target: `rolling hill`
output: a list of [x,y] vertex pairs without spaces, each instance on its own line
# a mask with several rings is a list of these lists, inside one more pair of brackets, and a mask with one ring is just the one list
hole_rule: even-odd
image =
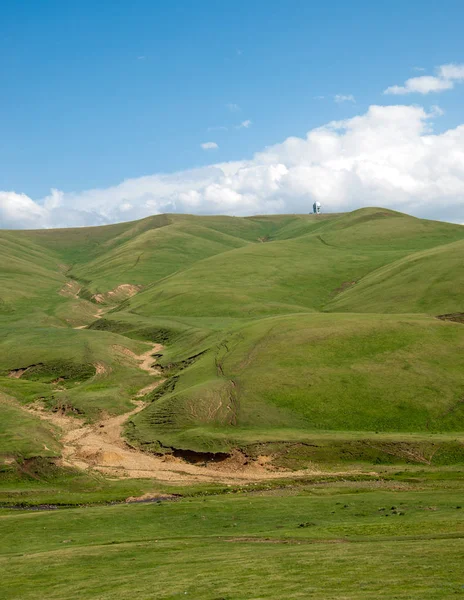
[[[435,317],[464,312],[464,227],[426,220],[379,208],[367,208],[345,214],[256,216],[248,218],[158,215],[137,222],[83,229],[0,232],[0,403],[6,415],[0,438],[0,451],[8,472],[25,457],[48,457],[60,454],[59,433],[36,411],[38,404],[46,414],[74,415],[81,423],[97,423],[102,417],[129,414],[135,400],[141,404],[125,425],[125,436],[134,449],[188,457],[230,455],[236,448],[249,455],[259,451],[282,459],[282,454],[299,448],[298,464],[313,460],[423,460],[434,438],[442,447],[434,460],[452,463],[464,459],[464,328],[459,322]],[[158,362],[151,372],[140,367],[147,352],[149,365]]]

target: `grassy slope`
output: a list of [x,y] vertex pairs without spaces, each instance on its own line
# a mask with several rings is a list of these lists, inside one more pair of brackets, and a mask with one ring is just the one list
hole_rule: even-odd
[[121,235],[113,240],[107,239],[97,247],[93,246],[85,251],[88,260],[72,269],[72,274],[79,279],[89,282],[93,291],[104,292],[123,282],[141,285],[152,284],[172,274],[185,269],[203,259],[271,237],[295,224],[306,231],[310,228],[319,225],[314,219],[294,216],[240,219],[232,217],[197,217],[190,215],[163,215],[159,217],[152,217],[139,222],[137,226],[133,225]]
[[462,311],[462,299],[464,295],[464,279],[461,274],[464,257],[464,240],[411,254],[368,275],[357,285],[341,294],[327,305],[326,309],[336,312],[340,311],[358,312],[360,306],[364,312],[388,313],[403,312],[417,312],[437,315]]
[[[183,372],[174,390],[134,419],[139,441],[147,444],[159,439],[165,446],[192,447],[198,450],[224,449],[240,440],[257,438],[273,430],[277,439],[291,438],[290,430],[425,431],[462,431],[464,382],[463,369],[464,330],[459,325],[441,322],[432,318],[397,315],[306,315],[308,310],[326,309],[335,310],[349,297],[351,310],[360,313],[364,310],[362,291],[368,289],[375,298],[366,304],[366,313],[394,298],[385,312],[438,314],[460,310],[464,280],[462,270],[462,241],[453,241],[463,235],[462,227],[423,221],[388,211],[366,210],[321,223],[316,233],[298,231],[297,239],[249,246],[205,260],[138,295],[130,303],[130,311],[142,315],[187,315],[199,318],[209,315],[246,318],[282,313],[299,313],[284,317],[258,320],[218,340],[216,349]],[[394,273],[402,272],[402,265],[417,265],[415,274],[397,282]],[[378,278],[385,284],[378,289],[372,282]],[[112,315],[116,319],[124,318],[124,311]],[[422,250],[441,241],[443,246]],[[218,359],[223,365],[218,373]]]
[[209,256],[246,244],[245,241],[192,224],[188,227],[181,222],[157,229],[150,229],[114,249],[110,249],[91,262],[73,270],[73,274],[78,278],[91,281],[91,286],[94,290],[107,291],[122,282],[143,285],[152,283]]
[[185,315],[201,317],[209,316],[242,318],[319,309],[345,280],[361,277],[384,263],[384,256],[376,254],[369,256],[354,249],[348,252],[323,246],[317,238],[307,237],[294,240],[252,245],[204,260],[143,292],[131,301],[131,309],[137,313],[147,316],[151,314],[180,316]]
[[0,409],[1,413],[0,426],[0,446],[2,454],[9,456],[21,456],[27,459],[35,456],[52,457],[60,456],[60,447],[57,442],[55,433],[51,426],[36,417],[25,413],[6,394],[0,394]]
[[[132,407],[130,400],[137,390],[153,380],[148,375],[137,368],[136,364],[125,358],[114,347],[125,347],[137,354],[147,351],[146,345],[113,333],[45,327],[25,329],[25,327],[11,332],[0,341],[0,389],[24,403],[30,402],[41,397],[49,407],[70,406],[90,418],[97,418],[101,410],[116,414],[127,411]],[[44,362],[43,376],[35,377],[24,374],[19,380],[8,377],[8,370],[21,368]],[[69,376],[70,366],[76,369],[75,375],[68,381],[54,383],[58,378]],[[103,364],[108,372],[95,376],[95,362]]]
[[263,319],[238,329],[221,340],[216,347],[182,372],[174,390],[155,402],[133,419],[140,442],[149,443],[159,439],[165,446],[192,447],[198,450],[227,449],[232,445],[260,439],[294,439],[295,432],[300,432],[300,439],[313,439],[315,432],[325,430],[379,432],[462,432],[464,413],[464,331],[460,325],[420,316],[354,315],[333,315],[313,313]]
[[[464,392],[462,356],[464,327],[411,313],[438,314],[461,311],[463,227],[423,220],[381,209],[364,209],[343,215],[293,215],[245,218],[162,215],[131,223],[86,229],[2,233],[4,289],[0,365],[0,389],[26,403],[41,395],[52,406],[64,402],[94,419],[100,410],[120,412],[129,408],[131,396],[147,379],[133,364],[121,365],[111,347],[122,344],[138,352],[147,349],[134,340],[162,341],[168,346],[161,361],[176,385],[134,419],[131,432],[133,440],[200,449],[223,449],[232,443],[268,438],[275,431],[275,440],[294,439],[322,430],[405,432],[461,432],[464,418],[460,401]],[[59,359],[83,366],[102,360],[112,370],[106,378],[85,377],[80,385],[70,384],[59,394],[51,382],[8,379],[8,370]],[[123,282],[143,286],[142,291],[94,323],[91,330],[72,330],[68,326],[91,322],[96,305],[88,301],[91,293],[108,291]],[[67,280],[66,274],[72,274],[86,299],[65,297],[57,293]],[[181,361],[200,352],[206,352],[194,363]]]
[[0,232],[0,318],[5,314],[10,319],[16,317],[26,305],[29,309],[35,305],[47,305],[53,299],[55,290],[60,288],[66,280],[59,269],[59,262],[55,256],[27,238],[12,232]]
[[[424,221],[389,211],[368,209],[319,222],[305,218],[298,219],[298,229],[295,222],[284,223],[281,230],[273,234],[273,243],[253,244],[203,260],[144,291],[130,302],[131,310],[145,316],[175,315],[231,317],[245,317],[321,309],[348,284],[360,281],[373,272],[375,276],[379,269],[388,265],[391,269],[406,256],[437,245],[450,244],[449,250],[442,250],[444,263],[447,254],[456,258],[440,276],[446,283],[439,287],[426,306],[431,310],[444,312],[451,307],[459,311],[459,289],[448,299],[450,287],[460,280],[459,260],[461,245],[452,242],[462,239],[464,234],[461,226]],[[421,275],[424,281],[437,278],[442,265],[426,259],[421,267]],[[409,305],[398,303],[395,312],[427,312],[419,307],[411,311]],[[296,238],[280,240],[288,235],[290,225]],[[356,312],[365,312],[360,302]]]

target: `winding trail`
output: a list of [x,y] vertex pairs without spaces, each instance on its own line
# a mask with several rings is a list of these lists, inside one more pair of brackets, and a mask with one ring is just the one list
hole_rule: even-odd
[[130,412],[102,420],[96,424],[88,425],[81,424],[77,418],[47,412],[38,406],[30,410],[35,414],[61,428],[64,432],[61,441],[63,447],[61,465],[87,470],[95,470],[105,475],[117,478],[150,478],[173,483],[213,482],[236,483],[253,480],[288,477],[296,477],[296,473],[268,470],[265,458],[249,464],[238,451],[223,463],[213,463],[208,467],[191,464],[171,455],[159,456],[146,453],[129,446],[122,436],[123,426],[128,419],[142,410],[145,406],[144,401],[138,401],[135,408]]
[[[103,318],[103,314],[106,312],[105,309],[101,308],[96,309],[98,310],[93,315],[95,319],[101,319]],[[86,325],[82,325],[74,327],[73,329],[79,330],[83,329],[87,329],[89,326],[87,323]]]
[[[61,442],[63,447],[61,465],[86,470],[95,470],[107,476],[118,478],[151,478],[163,481],[184,484],[196,482],[212,482],[239,483],[269,479],[294,478],[298,476],[295,472],[278,470],[268,465],[269,457],[261,457],[257,460],[250,461],[239,451],[233,452],[230,457],[221,462],[211,463],[206,466],[199,466],[170,455],[161,456],[145,453],[129,445],[123,437],[123,427],[127,420],[142,410],[147,404],[141,399],[134,399],[135,407],[130,411],[120,415],[102,418],[98,423],[86,424],[76,417],[47,411],[42,404],[36,403],[25,410],[60,428],[62,432]],[[139,368],[153,375],[161,375],[153,355],[164,348],[159,344],[155,344],[145,353],[138,355],[121,346],[116,346],[115,349],[138,363]],[[138,391],[136,397],[140,398],[164,382],[161,378]],[[299,475],[308,475],[312,471],[304,470]]]

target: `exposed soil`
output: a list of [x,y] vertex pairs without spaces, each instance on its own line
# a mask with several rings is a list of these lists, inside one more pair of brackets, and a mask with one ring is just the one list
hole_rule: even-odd
[[21,378],[23,374],[27,372],[30,369],[41,365],[41,363],[30,365],[29,366],[21,368],[11,370],[8,375],[8,377],[12,378],[17,379]]
[[[103,315],[108,309],[104,310],[106,309],[100,307],[97,310],[93,315],[94,318],[97,319],[102,319]],[[82,326],[78,326],[74,327],[74,329],[79,330],[88,328],[88,325],[80,325]]]
[[15,369],[9,372],[8,376],[11,378],[19,379],[27,370],[29,368],[18,368],[20,369]]
[[110,373],[111,371],[111,367],[110,367],[103,362],[102,361],[98,361],[94,363],[94,366],[96,371],[96,375],[106,375]]
[[167,380],[163,379],[152,383],[138,391],[136,395],[137,399],[145,396],[158,387],[166,381]]
[[160,344],[155,344],[146,352],[140,355],[137,355],[126,347],[117,345],[113,346],[113,349],[134,361],[138,363],[139,368],[146,371],[150,374],[155,375],[161,375],[161,370],[155,366],[156,358],[152,355],[159,353],[164,347]]
[[[271,479],[294,478],[300,476],[321,474],[317,469],[307,469],[297,472],[280,469],[271,464],[272,456],[247,457],[241,450],[235,450],[231,453],[213,457],[206,455],[198,455],[199,460],[191,460],[187,452],[173,450],[172,453],[160,456],[146,453],[129,445],[123,436],[123,428],[127,420],[145,408],[146,404],[142,399],[134,399],[134,408],[129,412],[115,416],[104,416],[98,423],[88,424],[78,417],[62,412],[48,412],[41,401],[25,409],[36,416],[53,424],[62,430],[62,456],[59,462],[63,466],[98,472],[114,478],[149,478],[181,484],[188,484],[196,482],[218,482],[233,484]],[[143,354],[137,355],[125,347],[119,346],[114,347],[122,356],[135,362],[139,368],[154,376],[161,375],[154,356],[164,348],[161,344],[155,344]],[[158,379],[137,392],[136,398],[141,398],[163,383],[164,379]],[[109,367],[103,362],[94,363],[97,376],[107,375]]]
[[238,537],[228,538],[224,541],[235,543],[247,543],[282,544],[300,545],[303,544],[338,544],[351,543],[351,540],[340,538],[316,539],[294,538],[278,538],[256,537]]
[[91,298],[95,303],[100,304],[105,302],[105,298],[103,294],[94,294]]
[[163,456],[155,456],[130,447],[122,436],[124,423],[132,416],[138,413],[145,407],[145,403],[139,400],[134,402],[135,408],[130,412],[113,417],[105,417],[95,424],[85,424],[77,418],[60,413],[49,413],[39,402],[26,410],[57,426],[64,432],[61,441],[63,447],[60,465],[86,470],[95,470],[108,476],[119,478],[152,478],[163,481],[188,484],[194,482],[213,482],[236,483],[248,481],[299,476],[293,472],[267,468],[262,461],[251,461],[237,449],[230,457],[222,461],[206,463],[202,466],[190,463],[171,454]]
[[[296,477],[294,472],[282,471],[267,465],[268,459],[262,456],[257,460],[251,460],[238,450],[218,462],[205,460],[202,465],[189,463],[178,455],[171,454],[160,456],[145,453],[130,446],[123,437],[123,426],[128,419],[142,410],[146,404],[141,400],[134,400],[135,407],[130,411],[121,415],[104,417],[96,424],[86,424],[80,419],[62,412],[48,412],[40,401],[26,410],[60,428],[63,432],[61,442],[63,446],[61,465],[87,470],[95,470],[107,475],[119,478],[154,478],[160,480],[186,484],[201,481],[212,482],[239,483],[244,481],[288,477]],[[156,344],[140,356],[135,354],[127,348],[117,347],[121,354],[137,362],[139,367],[152,375],[159,375],[153,354],[160,352],[163,348],[160,344]],[[142,396],[158,386],[164,381],[160,379],[139,391],[137,396]],[[98,375],[104,375],[107,371],[106,364],[99,362],[94,365]]]
[[170,501],[174,501],[178,499],[180,495],[172,494],[165,494],[161,495],[148,492],[140,496],[131,496],[125,499],[125,503],[146,503],[153,502]]
[[142,288],[142,286],[130,284],[121,284],[112,289],[105,293],[97,293],[93,295],[91,299],[97,304],[110,303],[110,304],[119,303],[127,299],[132,297],[139,292]]
[[464,324],[464,313],[452,313],[450,314],[446,314],[437,316],[438,319],[448,321]]
[[113,300],[121,301],[122,300],[133,297],[136,294],[142,289],[142,286],[135,285],[131,284],[121,284],[112,290],[108,291],[106,295]]
[[71,297],[77,299],[79,298],[79,292],[81,291],[81,287],[76,281],[72,280],[70,280],[62,287],[59,293],[63,296],[67,297]]

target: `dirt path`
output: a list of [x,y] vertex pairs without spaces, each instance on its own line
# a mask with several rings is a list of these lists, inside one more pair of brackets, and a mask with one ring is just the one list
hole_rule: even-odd
[[[149,478],[179,484],[189,484],[197,482],[213,482],[231,484],[242,484],[246,482],[288,478],[323,474],[317,469],[311,468],[297,472],[280,470],[271,465],[271,456],[262,456],[255,460],[248,459],[242,452],[235,450],[225,460],[201,465],[193,464],[170,454],[162,456],[145,453],[129,445],[123,437],[123,430],[125,422],[143,409],[146,405],[142,397],[163,383],[164,379],[159,379],[139,390],[135,396],[133,409],[121,415],[104,417],[99,422],[92,424],[85,424],[82,419],[58,412],[54,413],[48,411],[40,401],[29,407],[20,406],[25,410],[37,417],[52,424],[61,430],[62,456],[60,460],[61,465],[91,471],[97,471],[112,478]],[[154,376],[160,374],[154,355],[164,349],[160,344],[156,344],[143,354],[137,355],[128,349],[121,346],[114,347],[118,352],[138,364],[139,368]],[[105,363],[97,362],[95,366],[97,375],[103,375],[107,372]]]
[[[59,291],[59,295],[79,300],[85,303],[85,300],[80,297],[81,287],[79,283],[74,280],[68,280]],[[99,307],[93,315],[94,319],[101,319],[106,311],[111,310],[111,306],[106,308]],[[81,326],[72,327],[77,330],[82,329],[86,329],[89,325],[79,325]],[[96,299],[96,302],[99,303],[103,301],[103,299],[101,300]],[[95,298],[100,295],[96,295]]]
[[[128,419],[142,410],[146,406],[142,400],[134,401],[135,407],[132,411],[118,416],[105,418],[95,424],[85,425],[77,418],[57,413],[49,413],[39,403],[27,410],[60,428],[63,432],[61,440],[63,447],[61,462],[63,466],[75,467],[86,470],[92,469],[108,476],[119,478],[150,478],[173,483],[213,482],[236,483],[267,479],[299,476],[293,472],[272,470],[266,466],[267,457],[249,463],[244,455],[237,451],[221,463],[212,463],[208,466],[198,466],[169,455],[163,457],[145,453],[129,446],[122,437],[123,426]],[[299,474],[308,474],[307,470]]]
[[143,397],[158,387],[167,380],[163,379],[163,380],[152,383],[138,391],[135,398],[139,398]]
[[135,408],[131,411],[122,415],[106,418],[95,424],[86,425],[74,417],[47,412],[38,404],[29,411],[61,428],[63,432],[61,441],[63,448],[61,461],[63,466],[75,467],[86,470],[92,469],[108,476],[119,478],[150,478],[173,483],[213,482],[236,483],[274,478],[297,477],[296,473],[271,470],[267,467],[265,458],[249,463],[240,452],[236,452],[222,463],[212,463],[208,466],[198,466],[169,455],[163,457],[145,453],[129,446],[122,437],[123,426],[128,419],[139,412],[145,407],[145,403],[140,400],[134,402]]
[[161,373],[160,369],[155,366],[156,359],[153,355],[162,351],[164,347],[160,344],[154,344],[151,348],[141,355],[137,355],[126,347],[117,345],[113,346],[114,350],[123,355],[138,363],[138,367],[152,375],[160,375]]
[[[63,447],[61,461],[62,465],[87,470],[95,470],[105,475],[117,478],[151,478],[163,481],[186,484],[199,481],[212,482],[237,483],[248,481],[287,477],[296,477],[295,473],[279,471],[268,466],[269,457],[262,457],[256,461],[250,461],[237,450],[227,459],[219,463],[211,463],[207,466],[198,466],[171,455],[159,456],[146,453],[131,447],[123,437],[123,427],[127,420],[142,410],[146,405],[141,398],[161,384],[165,380],[159,379],[137,392],[133,410],[121,415],[105,417],[95,424],[86,424],[79,418],[64,414],[48,412],[41,402],[25,409],[32,414],[55,425],[62,430],[61,442]],[[143,354],[137,355],[128,349],[121,346],[114,347],[119,352],[137,363],[139,368],[153,375],[160,375],[154,355],[164,349],[160,344],[156,344]],[[103,363],[96,363],[97,375],[103,372]]]
[[75,299],[79,299],[79,294],[81,290],[81,286],[77,282],[73,280],[68,280],[70,281],[66,282],[59,292],[59,294],[66,297],[70,297]]
[[[95,319],[102,319],[104,314],[106,311],[102,308],[98,308],[96,312],[93,315]],[[74,329],[79,330],[88,328],[88,325],[80,325],[82,326],[77,326],[72,329]],[[106,310],[110,310],[108,309],[106,309]]]

